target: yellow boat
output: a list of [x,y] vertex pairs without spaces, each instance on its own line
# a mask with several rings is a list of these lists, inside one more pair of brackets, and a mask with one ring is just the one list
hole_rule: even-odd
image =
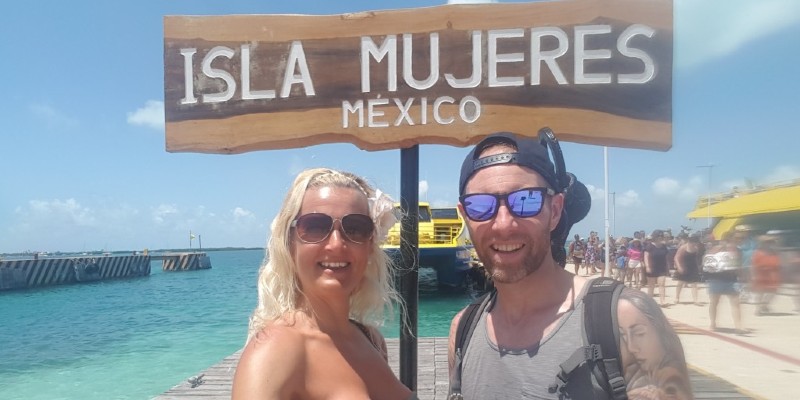
[[[466,286],[468,273],[471,267],[471,251],[472,247],[467,235],[464,222],[455,207],[432,208],[428,202],[420,202],[418,207],[419,223],[418,231],[419,239],[419,268],[432,268],[436,273],[437,284],[441,288],[462,288]],[[396,260],[400,260],[399,254],[400,236],[400,225],[399,221],[390,229],[385,243],[382,247]],[[400,205],[395,205],[398,210]]]
[[712,232],[715,239],[720,239],[727,232],[731,230],[737,225],[744,224],[751,226],[754,230],[765,232],[769,230],[793,230],[800,229],[800,179],[791,182],[745,190],[735,190],[730,192],[701,197],[698,201],[694,210],[687,214],[687,218],[693,219],[702,218],[712,218]]

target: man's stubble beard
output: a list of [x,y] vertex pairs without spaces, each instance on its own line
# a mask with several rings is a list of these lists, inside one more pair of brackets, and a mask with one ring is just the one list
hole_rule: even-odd
[[537,236],[544,239],[531,242],[526,240],[524,250],[529,253],[523,259],[521,266],[517,267],[513,265],[499,265],[495,264],[491,257],[485,257],[476,249],[480,258],[483,262],[484,266],[494,282],[508,284],[518,282],[539,269],[550,252],[550,233],[546,226]]

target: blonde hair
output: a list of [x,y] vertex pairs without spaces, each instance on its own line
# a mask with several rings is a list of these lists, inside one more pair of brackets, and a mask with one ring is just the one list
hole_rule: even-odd
[[367,267],[362,281],[357,290],[350,296],[350,318],[362,323],[373,325],[382,325],[386,315],[393,315],[394,306],[402,307],[402,302],[393,286],[394,266],[387,254],[381,248],[381,231],[389,229],[379,225],[387,219],[380,208],[372,206],[376,197],[385,196],[371,186],[362,178],[348,172],[324,168],[316,168],[303,171],[296,178],[285,198],[280,211],[272,222],[270,236],[267,242],[267,254],[259,272],[257,283],[258,303],[250,319],[248,334],[248,341],[270,323],[298,309],[303,295],[296,274],[297,267],[291,252],[291,223],[299,213],[306,191],[312,188],[329,187],[351,188],[362,192],[370,203],[370,216],[376,223],[376,233],[370,243],[371,249]]

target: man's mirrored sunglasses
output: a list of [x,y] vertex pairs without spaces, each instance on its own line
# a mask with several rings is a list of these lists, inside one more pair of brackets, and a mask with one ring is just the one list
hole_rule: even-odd
[[347,240],[354,243],[364,243],[368,241],[372,238],[374,230],[374,224],[372,220],[369,216],[362,214],[349,214],[344,216],[340,219],[336,219],[324,213],[309,213],[298,217],[291,222],[291,228],[294,228],[299,239],[305,243],[319,243],[328,238],[332,231],[336,221],[340,221],[340,231]]
[[543,206],[545,195],[554,195],[555,193],[552,189],[543,187],[528,187],[505,194],[479,193],[468,194],[460,196],[459,200],[468,218],[473,221],[486,221],[492,219],[497,215],[501,201],[505,201],[509,211],[515,216],[524,218],[533,217],[539,214]]

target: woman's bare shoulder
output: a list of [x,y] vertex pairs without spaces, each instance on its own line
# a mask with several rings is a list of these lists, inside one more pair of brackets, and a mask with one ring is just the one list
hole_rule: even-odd
[[[302,371],[304,367],[306,340],[306,334],[297,326],[280,323],[273,323],[263,328],[251,338],[244,348],[235,374],[233,387],[232,398],[273,398],[288,398],[302,390]],[[280,368],[274,367],[280,364]]]
[[277,342],[282,345],[301,344],[304,340],[304,335],[303,328],[295,325],[288,325],[279,321],[266,326],[256,333],[250,342],[256,345],[264,344],[269,345]]
[[276,360],[286,361],[301,360],[304,355],[308,336],[304,324],[295,322],[289,323],[284,320],[278,320],[269,324],[256,333],[248,342],[243,351],[242,357],[249,356],[260,360],[269,361]]

